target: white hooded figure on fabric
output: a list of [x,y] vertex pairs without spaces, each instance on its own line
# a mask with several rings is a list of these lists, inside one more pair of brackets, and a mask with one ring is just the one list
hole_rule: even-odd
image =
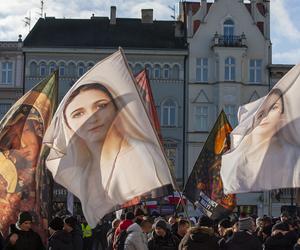
[[93,68],[77,81],[62,101],[44,138],[44,143],[48,145],[51,149],[46,163],[56,182],[64,186],[80,199],[85,217],[93,228],[103,216],[137,196],[143,195],[154,189],[174,183],[168,165],[157,136],[148,117],[129,70],[122,51],[118,51],[97,64]]

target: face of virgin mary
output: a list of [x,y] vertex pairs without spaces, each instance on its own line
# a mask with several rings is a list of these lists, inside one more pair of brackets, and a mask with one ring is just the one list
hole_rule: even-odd
[[80,137],[87,142],[97,142],[104,141],[107,133],[112,124],[117,112],[115,107],[112,102],[109,96],[104,92],[98,89],[90,89],[81,91],[78,95],[74,97],[65,110],[67,122],[70,128]]

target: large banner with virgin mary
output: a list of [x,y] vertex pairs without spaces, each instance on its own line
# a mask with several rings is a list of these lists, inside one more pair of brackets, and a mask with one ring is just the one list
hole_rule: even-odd
[[238,114],[239,124],[231,133],[231,148],[222,157],[221,177],[222,177],[225,193],[238,193],[267,190],[282,188],[287,188],[300,187],[300,100],[299,96],[300,90],[300,64],[290,70],[273,88],[266,96],[256,101],[240,107]]
[[52,173],[55,181],[66,188],[80,199],[85,217],[90,226],[94,227],[104,215],[118,209],[134,198],[141,196],[164,186],[175,185],[157,134],[151,122],[136,85],[135,80],[129,69],[128,64],[121,49],[97,64],[77,81],[63,99],[44,138],[44,143],[50,147],[50,152],[46,162],[47,167]]
[[57,72],[55,72],[34,87],[15,103],[0,122],[0,230],[6,237],[10,225],[16,223],[18,215],[20,211],[28,211],[33,215],[34,223],[38,229],[42,229],[42,217],[47,218],[46,213],[47,213],[45,204],[40,203],[40,197],[43,190],[43,183],[40,182],[41,170],[40,160],[41,156],[44,152],[42,149],[42,141],[45,131],[50,123],[55,108],[57,104],[57,99],[58,77]]

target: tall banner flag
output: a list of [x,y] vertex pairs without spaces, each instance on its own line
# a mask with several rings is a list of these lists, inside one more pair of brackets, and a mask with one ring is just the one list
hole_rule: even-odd
[[191,173],[185,186],[183,193],[185,196],[205,214],[213,220],[220,219],[231,213],[236,204],[236,200],[235,195],[224,195],[222,181],[220,176],[221,162],[221,155],[228,150],[230,145],[229,135],[232,130],[225,113],[222,110],[203,147]]
[[29,91],[20,99],[15,103],[0,122],[0,227],[4,235],[7,235],[10,224],[15,224],[19,211],[30,211],[33,215],[35,224],[41,224],[40,209],[42,205],[38,203],[39,199],[37,196],[37,187],[42,183],[38,183],[37,172],[37,168],[39,164],[40,155],[42,151],[42,139],[47,128],[51,120],[57,100],[57,96],[58,78],[56,71]]
[[153,96],[149,79],[148,78],[147,70],[145,69],[144,69],[136,75],[135,78],[137,82],[139,90],[146,107],[146,109],[150,117],[151,122],[152,122],[155,129],[160,138],[161,138],[160,124],[159,121],[157,113]]
[[231,140],[232,142],[230,150],[223,155],[221,173],[225,193],[238,193],[285,188],[300,187],[300,100],[299,96],[300,90],[300,65],[296,65],[280,80],[266,96],[254,102],[241,107],[238,112],[239,124],[233,131]]
[[120,50],[97,64],[76,82],[61,102],[55,114],[52,122],[43,140],[51,149],[46,162],[47,166],[52,173],[55,181],[62,185],[80,199],[85,217],[90,226],[95,227],[101,218],[106,214],[119,209],[125,203],[137,197],[156,189],[170,184],[175,185],[158,137],[148,115],[122,50]]

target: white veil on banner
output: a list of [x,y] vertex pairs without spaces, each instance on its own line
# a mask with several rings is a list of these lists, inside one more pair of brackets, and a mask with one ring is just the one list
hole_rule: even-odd
[[222,156],[221,176],[223,181],[225,194],[234,193],[238,193],[276,189],[281,188],[300,187],[300,65],[297,65],[286,74],[273,88],[268,95],[256,101],[240,107],[238,116],[239,120],[239,125],[231,132],[231,149]]
[[44,143],[48,145],[51,149],[46,163],[56,182],[62,185],[79,198],[82,204],[84,214],[90,226],[94,227],[104,215],[119,208],[123,204],[137,197],[155,189],[170,184],[174,185],[171,174],[156,133],[152,126],[136,87],[133,77],[130,72],[123,52],[120,50],[97,64],[88,72],[77,81],[63,99],[44,138]]

